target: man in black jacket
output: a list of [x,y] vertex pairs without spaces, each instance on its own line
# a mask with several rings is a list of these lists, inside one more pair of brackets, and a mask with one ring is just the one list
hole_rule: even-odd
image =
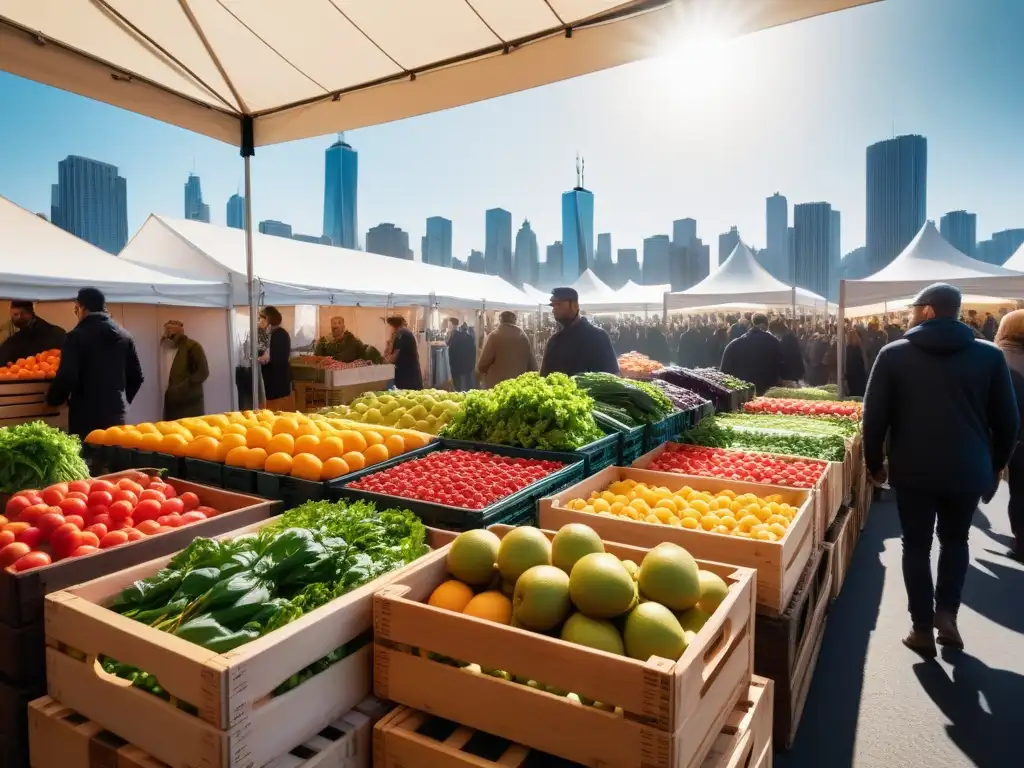
[[577,290],[567,287],[559,287],[552,290],[551,300],[552,316],[561,327],[549,340],[545,348],[540,374],[545,376],[556,371],[569,375],[587,372],[598,372],[619,373],[618,361],[608,334],[602,329],[593,325],[580,314]]
[[804,378],[805,368],[803,356],[797,336],[789,328],[784,319],[779,318],[772,323],[771,331],[774,336],[779,339],[783,356],[783,365],[780,378],[788,382],[799,382]]
[[10,308],[11,322],[17,330],[0,345],[0,367],[5,366],[22,358],[30,357],[40,353],[60,348],[65,336],[65,331],[60,327],[50,323],[36,315],[32,301],[16,301],[11,302]]
[[[889,479],[895,491],[903,535],[903,571],[913,628],[903,644],[926,657],[936,656],[935,629],[941,644],[963,649],[956,619],[969,562],[968,536],[974,512],[981,499],[991,500],[998,484],[998,473],[1007,465],[1017,439],[1019,415],[1008,369],[1002,353],[993,344],[975,338],[974,330],[957,320],[962,296],[954,286],[938,283],[923,290],[914,301],[912,327],[901,340],[885,345],[875,361],[866,390],[863,418],[863,444],[866,467],[878,485]],[[933,588],[930,555],[936,525],[940,545],[937,582]],[[883,455],[887,434],[889,469],[884,468]]]
[[69,402],[69,431],[84,439],[92,430],[125,424],[128,405],[133,401],[143,382],[141,366],[133,339],[130,334],[114,322],[106,311],[104,294],[96,288],[83,288],[78,293],[73,309],[80,321],[66,336],[63,343],[60,366],[47,394],[47,403],[53,407]]
[[729,342],[723,353],[720,368],[722,372],[753,384],[758,395],[779,384],[784,366],[784,357],[781,342],[768,332],[768,320],[764,314],[757,314],[752,317],[752,327],[740,337]]
[[460,320],[454,317],[449,320],[450,330],[447,340],[450,367],[455,391],[467,391],[473,388],[473,376],[476,365],[476,347],[474,338],[465,327],[460,327]]

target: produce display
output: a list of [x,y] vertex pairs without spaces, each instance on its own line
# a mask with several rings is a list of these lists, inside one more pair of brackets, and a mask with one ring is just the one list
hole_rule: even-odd
[[654,360],[639,352],[632,351],[619,356],[618,361],[621,375],[625,377],[634,378],[650,378],[653,373],[663,367],[662,363]]
[[768,397],[761,397],[744,403],[744,410],[748,413],[753,413],[791,415],[816,417],[820,416],[838,418],[859,422],[862,417],[863,408],[860,403],[852,402],[824,401],[812,401],[804,399]]
[[608,373],[585,373],[573,377],[577,386],[591,396],[595,402],[593,410],[596,419],[622,431],[662,420],[675,411],[672,401],[659,389],[641,381],[630,381]]
[[96,430],[87,436],[86,443],[147,450],[176,456],[198,459],[314,481],[330,480],[424,446],[430,441],[429,435],[416,431],[330,418],[320,414],[278,413],[262,410],[211,415],[168,422]]
[[384,392],[365,392],[349,405],[324,409],[319,412],[329,418],[342,418],[369,424],[377,424],[415,430],[436,436],[458,410],[466,393],[432,389],[419,391],[415,390],[391,390]]
[[711,477],[806,489],[814,487],[823,473],[826,465],[817,461],[783,457],[770,454],[688,445],[670,445],[645,467],[650,470],[704,477]]
[[[450,545],[446,566],[451,578],[436,587],[426,602],[437,608],[560,638],[565,642],[647,662],[653,656],[676,661],[728,595],[728,585],[720,576],[703,570],[683,547],[666,542],[648,551],[640,563],[620,559],[607,551],[596,531],[583,524],[567,524],[550,539],[537,528],[522,526],[509,531],[503,538],[483,528],[462,533]],[[514,674],[515,670],[483,670],[477,665],[428,654],[432,659],[536,688],[622,715],[613,702],[600,703]]]
[[290,362],[293,364],[314,367],[326,370],[344,370],[369,366],[374,364],[369,360],[357,360],[349,362],[341,362],[331,357],[311,355],[293,357]]
[[825,385],[821,387],[788,388],[782,387],[775,387],[771,388],[765,392],[764,396],[770,398],[779,398],[824,401],[839,401],[835,385]]
[[80,456],[81,447],[77,438],[42,422],[38,421],[0,428],[0,493],[15,493],[23,489],[44,487],[52,484],[89,478],[89,470]]
[[488,390],[476,390],[466,393],[462,406],[440,434],[447,438],[546,450],[574,450],[605,436],[592,416],[594,400],[569,377],[558,373],[543,377],[534,371],[503,382]]
[[28,357],[19,359],[5,366],[0,367],[0,382],[9,381],[43,380],[54,378],[60,365],[61,353],[59,349],[53,349]]
[[51,485],[42,490],[25,490],[11,497],[0,520],[0,567],[21,571],[47,565],[69,557],[80,557],[217,516],[218,510],[200,504],[199,497],[191,491],[178,495],[175,488],[159,478],[136,472],[115,482],[102,479],[79,480]]
[[753,388],[749,384],[712,368],[704,368],[692,369],[674,365],[665,367],[654,374],[656,378],[686,389],[690,389],[714,402],[728,398],[732,392]]
[[711,447],[739,449],[834,461],[843,461],[846,453],[845,439],[838,435],[816,435],[750,427],[736,428],[726,425],[717,416],[705,419],[680,437],[680,442]]
[[663,379],[653,378],[648,384],[662,391],[678,410],[685,411],[693,410],[710,404],[710,401],[690,389],[673,384]]
[[775,542],[785,536],[787,530],[798,510],[783,501],[781,496],[773,494],[762,497],[750,493],[737,495],[734,491],[724,488],[716,493],[695,490],[687,486],[673,492],[667,488],[624,479],[613,483],[604,491],[595,491],[586,499],[580,498],[568,501],[566,508],[584,512],[691,529],[702,529],[707,532]]
[[432,502],[465,509],[483,509],[523,489],[564,466],[559,462],[507,457],[484,451],[446,450],[432,453],[365,476],[349,484],[349,488],[386,495]]
[[750,428],[818,435],[839,435],[845,437],[853,437],[859,429],[858,422],[844,417],[837,417],[825,415],[817,417],[801,415],[786,415],[770,413],[725,413],[716,417],[720,425],[743,429]]
[[[108,609],[221,654],[265,635],[392,570],[404,566],[427,552],[425,527],[411,512],[396,509],[378,510],[373,504],[315,501],[290,510],[256,532],[225,540],[197,538],[158,572],[127,587]],[[108,658],[102,660],[105,670],[168,700],[169,696],[152,675]],[[274,694],[281,694],[358,649],[365,640],[360,639],[338,649],[282,683]]]

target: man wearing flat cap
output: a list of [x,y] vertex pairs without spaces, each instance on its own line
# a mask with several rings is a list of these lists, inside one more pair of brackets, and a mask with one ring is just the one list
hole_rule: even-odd
[[[914,300],[911,328],[902,339],[882,347],[871,372],[865,396],[863,419],[863,448],[867,468],[878,485],[889,481],[895,492],[903,535],[902,567],[913,628],[903,643],[927,659],[936,656],[936,630],[938,643],[962,650],[964,644],[956,624],[969,562],[968,537],[974,513],[981,499],[990,500],[997,489],[999,472],[1007,465],[1018,437],[1019,415],[1008,368],[1001,350],[988,342],[976,339],[972,328],[958,320],[961,302],[960,290],[939,282],[921,291]],[[940,547],[936,582],[933,587],[930,555],[936,524]],[[883,463],[888,435],[888,471]]]
[[170,320],[165,323],[165,332],[161,342],[161,379],[165,385],[163,418],[166,422],[184,418],[205,415],[204,383],[209,377],[210,371],[205,351],[200,343],[186,335],[183,323],[177,320]]
[[754,384],[756,393],[760,395],[780,383],[785,366],[785,355],[780,341],[768,331],[768,318],[763,314],[759,313],[752,316],[750,329],[728,343],[723,352],[720,368],[722,372]]
[[540,374],[545,376],[556,372],[572,375],[587,372],[598,372],[619,373],[618,363],[609,335],[602,329],[593,325],[580,314],[577,291],[568,287],[553,288],[550,302],[553,317],[560,327],[549,340],[545,349]]

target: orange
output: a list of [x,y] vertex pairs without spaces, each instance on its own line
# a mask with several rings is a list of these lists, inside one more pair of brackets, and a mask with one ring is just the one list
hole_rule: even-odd
[[382,444],[384,440],[381,434],[373,430],[365,430],[362,434],[368,445]]
[[389,458],[388,448],[381,444],[375,444],[367,447],[363,454],[367,465],[371,465],[385,461]]
[[429,435],[413,430],[402,430],[398,433],[403,437],[406,450],[414,450],[426,446],[430,439]]
[[297,453],[292,461],[291,471],[291,475],[297,478],[314,481],[320,481],[323,468],[323,464],[320,459],[310,453]]
[[261,426],[257,427],[252,427],[247,430],[245,434],[246,438],[246,445],[250,448],[265,448],[271,439],[272,435],[271,431],[264,427]]
[[245,468],[255,470],[263,470],[268,457],[266,451],[262,448],[249,448],[245,461]]
[[452,579],[442,583],[432,592],[427,602],[432,606],[455,612],[462,613],[474,596],[473,590],[467,585],[462,582]]
[[224,461],[228,453],[232,450],[239,447],[246,447],[246,442],[245,437],[236,433],[227,433],[219,440],[219,448],[216,461]]
[[366,465],[366,459],[362,453],[352,451],[345,454],[340,458],[347,464],[351,471],[357,471],[363,469]]
[[222,428],[229,426],[230,422],[227,416],[223,414],[213,414],[202,417],[204,421],[212,426]]
[[139,432],[131,428],[126,428],[121,443],[122,447],[134,449],[140,448],[142,436]]
[[161,449],[161,445],[163,436],[156,432],[148,432],[141,435],[139,448],[146,451],[159,452]]
[[395,434],[390,436],[385,439],[384,445],[388,453],[389,457],[394,457],[402,455],[407,450],[406,447],[404,438],[400,435]]
[[359,432],[352,430],[343,430],[337,435],[344,443],[346,451],[354,451],[362,453],[368,445],[366,438]]
[[184,456],[188,443],[185,437],[179,434],[165,434],[161,440],[159,452],[168,454],[179,457]]
[[315,436],[319,435],[319,431],[313,423],[308,421],[303,422],[298,424],[296,430],[292,433],[295,437],[306,436]]
[[264,467],[266,472],[278,474],[289,474],[293,465],[293,460],[291,455],[281,452],[277,452],[268,456]]
[[282,416],[277,418],[273,423],[272,431],[274,435],[283,434],[295,435],[298,430],[298,424],[295,418]]
[[512,604],[508,597],[496,590],[491,590],[479,594],[472,598],[461,612],[465,615],[472,616],[501,624],[510,624],[512,616]]
[[[250,449],[244,446],[239,446],[229,450],[223,460],[227,466],[238,467],[246,467],[248,456]],[[256,451],[261,449],[252,449]]]
[[323,461],[321,475],[321,480],[328,481],[349,473],[350,469],[347,463],[341,457],[333,457]]
[[157,422],[154,426],[160,434],[164,434],[164,435],[173,433],[177,427],[170,422],[162,421],[161,422]]
[[268,454],[282,453],[293,455],[295,451],[295,441],[291,434],[284,433],[277,433],[273,437],[265,447]]
[[190,443],[187,450],[186,455],[192,458],[208,461],[217,461],[220,448],[218,440],[211,436],[203,436],[197,438]]
[[247,429],[244,425],[236,423],[231,423],[221,429],[223,435],[234,434],[245,437],[247,433]]
[[142,434],[153,433],[159,433],[154,424],[148,422],[144,422],[137,425],[136,429]]
[[309,453],[317,456],[320,443],[319,436],[305,434],[296,438],[294,444],[294,454]]
[[101,445],[105,444],[106,434],[106,430],[101,429],[97,429],[92,431],[86,436],[85,443],[96,445]]
[[327,461],[332,458],[339,458],[346,453],[346,448],[342,438],[332,436],[321,439],[316,454],[322,461]]
[[123,442],[125,432],[123,428],[118,426],[114,426],[106,429],[105,444],[109,446],[121,446]]

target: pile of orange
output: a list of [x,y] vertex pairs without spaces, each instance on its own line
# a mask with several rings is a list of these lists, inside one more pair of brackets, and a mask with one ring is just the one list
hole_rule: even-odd
[[274,413],[263,410],[209,415],[170,422],[145,423],[94,431],[86,437],[86,443],[131,448],[214,462],[314,481],[330,480],[381,462],[427,445],[432,436],[416,431],[297,413]]
[[0,381],[17,381],[51,379],[55,377],[60,364],[60,350],[56,349],[43,352],[33,356],[19,359],[13,363],[0,368]]

